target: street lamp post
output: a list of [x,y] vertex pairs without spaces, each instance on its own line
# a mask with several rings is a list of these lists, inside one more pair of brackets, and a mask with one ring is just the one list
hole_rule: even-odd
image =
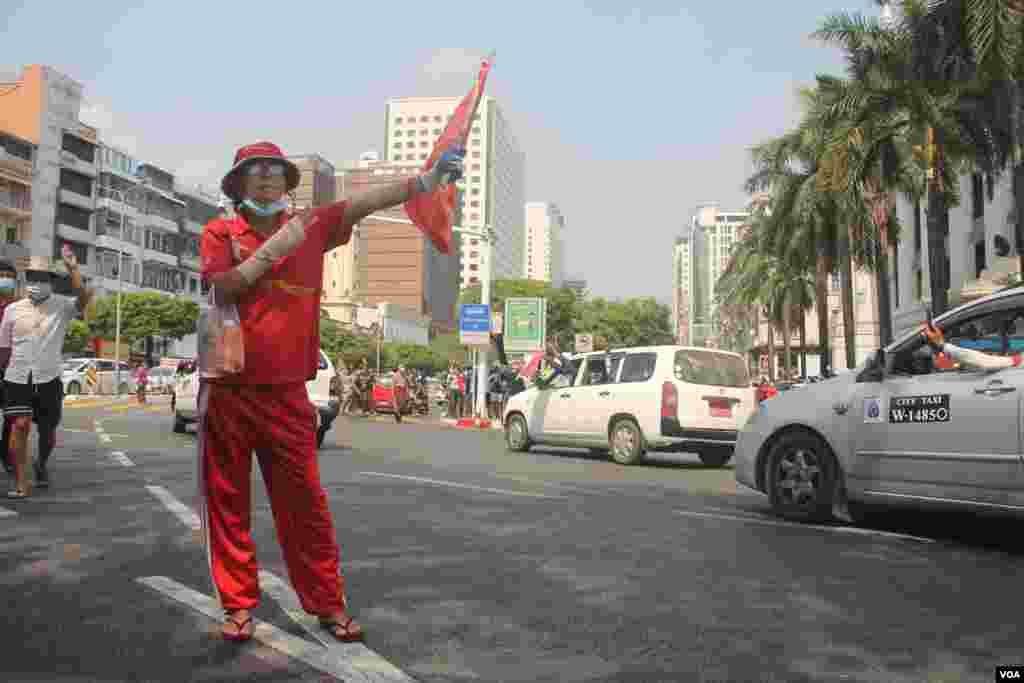
[[[117,270],[117,282],[115,336],[115,393],[119,395],[121,386],[120,377],[120,347],[121,325],[123,282],[122,274],[123,270],[123,254],[124,232],[126,220],[127,208],[126,192],[109,187],[102,187],[108,195],[116,195],[121,206],[121,214],[119,228],[118,259]],[[136,173],[138,184],[133,190],[139,191],[148,185],[148,179]]]
[[[481,303],[490,305],[491,290],[492,266],[494,250],[494,243],[497,237],[494,229],[490,226],[483,226],[483,230],[475,230],[454,225],[452,232],[480,239],[484,242],[484,266],[481,276]],[[475,398],[477,417],[484,417],[486,413],[487,356],[486,349],[480,349],[477,355],[477,376]],[[413,225],[413,221],[373,214],[367,218],[385,222]]]

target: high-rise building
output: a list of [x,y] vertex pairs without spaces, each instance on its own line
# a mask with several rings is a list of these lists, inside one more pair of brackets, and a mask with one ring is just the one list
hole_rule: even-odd
[[549,282],[556,287],[560,287],[564,279],[564,237],[565,219],[557,205],[546,202],[530,202],[525,205],[525,230],[526,234],[525,257],[523,268],[526,279]]
[[5,244],[5,253],[14,257],[29,255],[53,258],[60,237],[69,242],[82,262],[83,277],[90,277],[83,237],[89,234],[94,201],[97,131],[79,120],[82,95],[82,85],[47,66],[33,65],[24,68],[17,82],[0,83],[0,132],[5,135],[4,155],[9,173],[4,175],[7,181],[23,188],[23,173],[29,145],[33,147],[31,192],[26,196],[24,189],[10,189],[12,202],[31,206],[31,220],[19,215],[17,225],[7,216],[21,245]]
[[[429,319],[435,330],[451,331],[455,328],[459,278],[459,236],[455,235],[451,255],[441,254],[416,226],[409,224],[403,208],[399,206],[378,213],[361,221],[352,240],[353,251],[347,262],[343,253],[335,261],[329,253],[325,274],[338,275],[345,279],[325,283],[324,307],[335,318],[350,323],[346,313],[355,299],[362,305],[377,306],[382,303],[397,305]],[[369,160],[344,168],[341,179],[342,197],[346,198],[380,185],[396,183],[417,173],[416,167]],[[343,286],[351,288],[350,294],[345,296]]]
[[[501,109],[494,97],[484,96],[472,123],[465,163],[461,210],[461,225],[477,231],[491,225],[497,233],[492,278],[522,278],[524,258],[523,210],[524,200],[524,157]],[[387,160],[397,165],[421,168],[432,150],[434,144],[459,103],[461,98],[419,97],[389,99],[386,106],[385,147]],[[481,245],[476,237],[468,236],[462,242],[461,287],[478,284],[484,268]]]
[[703,346],[709,342],[714,344],[719,334],[719,321],[717,308],[716,287],[719,278],[728,265],[732,250],[739,238],[739,230],[748,221],[749,213],[745,211],[723,211],[714,203],[698,207],[691,221],[689,245],[689,256],[692,286],[690,299],[692,312],[688,331],[694,345]]
[[587,293],[587,283],[585,279],[581,277],[577,277],[564,280],[563,287],[570,289],[575,293],[577,301],[582,302],[586,299]]
[[673,252],[673,307],[672,312],[673,318],[673,328],[678,344],[688,344],[690,340],[690,326],[692,313],[694,265],[691,234],[677,237]]

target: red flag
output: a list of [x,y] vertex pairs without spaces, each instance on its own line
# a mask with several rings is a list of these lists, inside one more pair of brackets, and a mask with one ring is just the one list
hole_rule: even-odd
[[[429,194],[425,193],[417,194],[405,203],[404,207],[407,214],[414,224],[424,232],[440,252],[446,254],[450,253],[456,200],[456,188],[454,184],[449,184]],[[477,80],[473,87],[456,109],[443,132],[435,143],[432,153],[424,166],[424,171],[429,171],[437,161],[443,152],[455,144],[465,147],[474,116],[483,93],[491,62],[490,58],[482,62]]]

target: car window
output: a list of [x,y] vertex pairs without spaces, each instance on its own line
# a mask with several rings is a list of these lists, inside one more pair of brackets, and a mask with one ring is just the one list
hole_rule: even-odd
[[115,369],[115,365],[113,361],[105,360],[99,360],[97,363],[99,371],[112,371]]
[[[1024,348],[1024,309],[1015,308],[992,311],[960,320],[944,328],[943,332],[947,343],[963,348],[979,351],[988,355],[1003,356],[1021,352]],[[976,368],[964,367],[945,356],[933,353],[923,339],[919,338],[899,351],[893,358],[892,371],[897,374],[921,375],[948,372],[976,372]]]
[[643,382],[649,379],[654,373],[657,357],[657,353],[632,353],[626,355],[624,360],[619,383]]
[[579,381],[580,386],[588,386],[608,384],[612,381],[612,376],[609,366],[609,360],[607,356],[603,355],[592,356],[586,357],[586,365]]
[[687,349],[676,352],[674,360],[674,375],[677,380],[693,384],[740,388],[748,388],[750,381],[746,365],[743,359],[728,355],[709,351]]

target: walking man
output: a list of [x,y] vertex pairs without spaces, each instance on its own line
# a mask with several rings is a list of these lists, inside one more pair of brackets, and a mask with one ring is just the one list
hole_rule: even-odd
[[[17,273],[15,267],[9,262],[0,260],[0,319],[8,306],[15,301],[17,286]],[[14,476],[15,470],[13,454],[11,450],[11,420],[4,418],[3,418],[2,439],[2,455],[4,468],[9,476]],[[9,350],[5,353],[0,348],[0,373],[5,372],[10,357]],[[0,382],[0,406],[4,400],[2,387],[4,383]]]
[[404,366],[400,365],[392,374],[392,394],[394,415],[396,423],[401,423],[403,413],[408,395],[408,381],[405,372]]
[[289,575],[305,612],[318,616],[322,628],[342,642],[363,640],[363,630],[349,614],[334,525],[318,469],[314,411],[304,384],[316,374],[319,361],[319,303],[323,278],[324,253],[348,242],[354,226],[370,214],[402,203],[418,193],[431,191],[461,175],[463,151],[447,151],[429,173],[369,190],[353,198],[291,216],[284,195],[299,186],[300,171],[275,144],[263,142],[240,148],[222,182],[222,192],[235,203],[236,215],[213,220],[204,228],[201,241],[201,274],[222,302],[236,304],[244,343],[244,367],[236,374],[204,381],[199,395],[199,451],[204,525],[212,579],[226,613],[221,635],[227,640],[249,640],[255,631],[250,612],[259,602],[258,568],[251,533],[251,469],[254,450],[262,471]]
[[71,320],[88,305],[93,293],[84,289],[77,259],[66,245],[63,252],[63,262],[71,276],[73,298],[51,293],[56,272],[48,258],[31,257],[26,273],[28,298],[9,305],[4,312],[0,327],[0,356],[5,355],[10,359],[4,377],[5,419],[12,419],[12,449],[15,459],[15,487],[8,494],[9,499],[27,498],[32,493],[28,478],[28,440],[33,420],[37,423],[39,438],[39,457],[34,466],[36,487],[45,488],[49,486],[47,463],[55,444],[56,431],[61,419],[63,396],[61,377],[61,352],[67,328]]

